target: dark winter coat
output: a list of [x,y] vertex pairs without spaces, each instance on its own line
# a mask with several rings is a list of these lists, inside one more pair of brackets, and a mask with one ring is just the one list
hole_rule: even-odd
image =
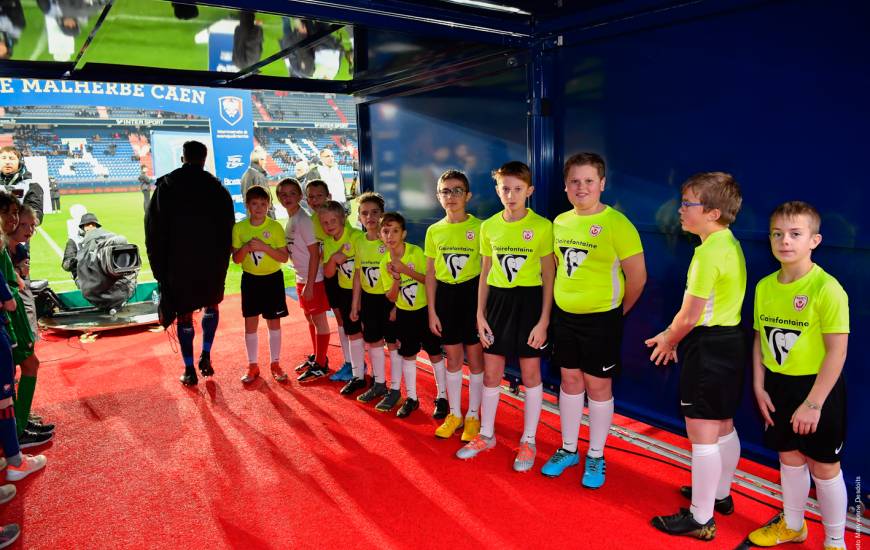
[[214,176],[195,165],[185,164],[180,168],[158,179],[156,188],[145,216],[146,248],[154,278],[158,281],[161,295],[160,310],[162,325],[167,326],[179,315],[221,302],[224,294],[224,284],[231,254],[231,234],[235,220],[233,202],[229,193]]
[[23,203],[29,205],[34,211],[41,225],[44,215],[43,205],[44,201],[44,191],[40,184],[31,180],[31,175],[27,170],[22,161],[18,171],[9,175],[0,173],[0,185],[4,186],[6,190],[12,192],[12,188],[25,189]]

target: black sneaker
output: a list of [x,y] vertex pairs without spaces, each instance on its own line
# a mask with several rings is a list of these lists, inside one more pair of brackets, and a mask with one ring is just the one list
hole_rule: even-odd
[[400,408],[397,412],[397,417],[404,418],[408,416],[415,410],[419,408],[419,400],[417,399],[406,398],[406,399]]
[[356,397],[358,401],[364,403],[368,403],[372,401],[385,395],[387,391],[386,385],[384,382],[378,383],[376,382],[365,392]]
[[311,354],[304,362],[296,366],[295,369],[296,372],[301,372],[305,370],[311,366],[315,361],[315,355]]
[[198,367],[200,372],[203,377],[210,377],[214,375],[214,370],[211,364],[210,359],[210,354],[207,352],[203,352],[199,360]]
[[445,398],[436,398],[434,401],[434,410],[432,416],[433,419],[444,419],[449,413],[449,401]]
[[37,433],[53,433],[55,429],[55,424],[44,424],[32,421],[28,421],[25,429]]
[[315,380],[324,376],[328,373],[328,368],[322,366],[315,362],[308,366],[310,367],[296,379],[301,383],[308,382]]
[[696,521],[689,510],[682,507],[678,513],[668,516],[657,516],[652,519],[652,525],[659,530],[672,535],[681,535],[693,537],[701,540],[708,541],[713,540],[716,534],[716,526],[713,518],[703,525]]
[[[731,515],[734,511],[734,504],[732,496],[730,495],[722,499],[715,499],[714,510],[719,513],[725,515]],[[692,486],[681,486],[679,491],[681,495],[690,500],[692,497]]]
[[390,412],[397,404],[401,397],[400,391],[396,389],[389,389],[385,394],[382,400],[376,405],[375,409],[381,412]]
[[367,384],[364,378],[358,378],[354,377],[344,385],[340,392],[341,395],[350,395],[361,389],[365,388]]
[[198,384],[198,379],[196,373],[191,366],[190,370],[186,370],[185,372],[179,379],[182,385],[190,387]]
[[20,534],[20,528],[18,524],[13,523],[0,527],[0,548],[4,548],[10,545],[16,541]]
[[42,445],[48,443],[53,437],[53,433],[37,433],[25,429],[23,433],[19,437],[19,447],[23,449]]

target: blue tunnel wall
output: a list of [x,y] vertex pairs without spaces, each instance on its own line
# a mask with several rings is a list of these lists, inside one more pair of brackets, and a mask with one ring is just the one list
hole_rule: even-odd
[[[680,183],[696,171],[721,170],[732,172],[743,187],[744,207],[733,227],[746,252],[749,280],[744,308],[744,327],[750,332],[754,284],[777,268],[766,237],[768,213],[781,201],[799,199],[813,203],[821,210],[824,241],[813,257],[841,282],[850,296],[852,343],[845,369],[849,395],[849,427],[843,467],[852,493],[855,477],[870,478],[870,437],[864,423],[868,410],[863,398],[870,388],[869,362],[862,349],[868,330],[870,244],[864,212],[869,201],[863,160],[870,149],[868,97],[870,82],[865,56],[870,49],[870,7],[857,3],[828,4],[823,10],[808,2],[769,2],[700,16],[675,10],[670,18],[610,25],[583,33],[565,33],[565,46],[554,50],[556,73],[552,96],[556,164],[574,151],[589,150],[603,154],[608,162],[608,188],[602,199],[624,211],[641,232],[650,280],[636,309],[627,319],[624,347],[625,370],[615,389],[620,412],[677,432],[684,430],[677,403],[679,367],[655,369],[642,342],[666,326],[679,306],[695,241],[680,232],[677,211]],[[506,160],[528,158],[527,76],[522,66],[492,77],[417,95],[384,100],[361,106],[370,113],[373,186],[410,219],[409,240],[421,244],[426,227],[442,215],[432,192],[436,176],[446,167],[468,168],[475,197],[471,210],[483,218],[499,208],[488,172]],[[762,428],[751,389],[751,366],[747,364],[747,380],[742,406],[736,419],[745,455],[775,465],[775,455],[762,446]],[[537,181],[552,181],[547,204],[533,204],[537,211],[551,218],[570,207],[562,192],[558,165],[551,174],[535,175]],[[559,381],[546,371],[551,388]],[[461,160],[471,155],[475,161],[464,166]]]

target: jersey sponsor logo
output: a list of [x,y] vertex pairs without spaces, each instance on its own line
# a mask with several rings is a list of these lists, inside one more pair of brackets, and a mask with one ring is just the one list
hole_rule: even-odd
[[228,155],[226,159],[226,169],[233,169],[243,166],[242,155]]
[[416,281],[400,288],[400,293],[407,304],[412,307],[414,306],[416,301],[418,290],[418,284]]
[[379,281],[380,275],[380,269],[377,267],[363,267],[362,270],[367,282],[370,287],[376,287]]
[[589,232],[592,237],[596,237],[600,234],[602,230],[602,226],[596,224],[594,224],[589,227]]
[[559,247],[562,253],[567,276],[571,277],[575,271],[579,268],[588,255],[589,250],[585,249],[570,247]]
[[343,263],[337,266],[340,272],[347,278],[351,278],[353,273],[354,267],[354,259],[350,258]]
[[253,262],[255,266],[258,266],[265,256],[265,252],[250,252],[250,255]]
[[534,235],[534,231],[530,229],[523,230],[522,237],[522,238],[527,241],[531,241]]
[[766,340],[770,351],[773,355],[778,365],[782,365],[786,361],[790,351],[801,334],[801,330],[787,329],[776,327],[768,326],[764,325]]
[[795,310],[800,312],[805,308],[808,303],[808,296],[804,295],[796,295],[793,300],[793,305]]
[[242,120],[243,116],[243,103],[241,98],[234,96],[223,96],[218,99],[220,108],[219,111],[220,116],[228,125],[233,126]]
[[497,256],[498,262],[509,283],[513,282],[522,267],[527,259],[527,255],[511,254],[498,254]]
[[444,260],[454,280],[458,278],[459,274],[461,273],[468,261],[470,256],[469,254],[447,253],[443,254]]
[[471,230],[468,230],[466,233],[466,239],[470,241],[475,239],[475,232]]

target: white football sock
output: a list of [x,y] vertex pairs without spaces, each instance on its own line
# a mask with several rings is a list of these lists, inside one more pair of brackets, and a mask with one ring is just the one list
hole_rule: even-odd
[[269,337],[270,359],[272,363],[279,362],[280,358],[281,340],[281,328],[275,330],[269,329]]
[[707,523],[713,516],[716,489],[721,476],[722,464],[718,444],[692,444],[692,464],[691,468],[692,478],[692,489],[691,512],[695,520],[702,525]]
[[362,338],[355,339],[350,339],[349,344],[353,377],[356,378],[363,379],[365,375],[365,353],[364,342]]
[[391,350],[390,353],[391,378],[390,383],[390,388],[396,390],[400,389],[402,380],[403,360],[397,350]]
[[252,333],[245,333],[245,342],[249,364],[253,364],[257,363],[258,349],[258,335],[256,331]]
[[589,429],[590,435],[589,448],[587,454],[591,457],[598,458],[603,457],[606,440],[608,436],[614,412],[614,399],[612,398],[607,401],[595,401],[590,398],[588,402],[589,414]]
[[780,463],[781,481],[784,517],[788,528],[796,531],[800,530],[804,522],[804,513],[805,505],[810,489],[810,473],[807,465],[797,466],[791,466]]
[[416,357],[412,357],[408,358],[403,358],[403,372],[405,380],[406,394],[409,399],[417,399],[416,384],[416,375],[417,371],[416,362]]
[[734,474],[737,468],[740,457],[741,447],[738,435],[735,428],[728,434],[719,438],[718,443],[722,464],[722,473],[719,482],[716,495],[716,499],[725,499],[730,493]]
[[585,391],[578,394],[568,394],[560,387],[559,403],[561,431],[562,437],[562,448],[568,451],[577,452],[579,433],[582,417],[585,395]]
[[471,373],[469,376],[469,404],[467,414],[468,417],[472,417],[479,418],[481,403],[483,394],[484,384],[483,382],[484,376],[482,372],[477,374]]
[[461,409],[462,377],[462,371],[460,370],[454,372],[446,371],[446,380],[447,396],[450,408],[450,413],[458,418],[462,418]]
[[535,444],[535,438],[542,408],[543,394],[543,384],[531,388],[527,387],[525,391],[524,416],[524,430],[520,441],[526,443]]
[[482,393],[481,418],[481,422],[480,435],[490,438],[494,436],[494,425],[496,414],[500,399],[500,387],[497,386],[493,388],[484,386]]
[[446,366],[443,357],[440,361],[432,363],[433,370],[436,383],[437,394],[437,398],[447,398]]
[[343,363],[351,363],[351,357],[349,345],[349,340],[344,330],[343,326],[338,326],[337,331],[342,351],[343,357]]
[[825,534],[825,546],[841,547],[845,549],[845,530],[848,496],[842,472],[841,470],[835,477],[825,480],[813,476]]
[[372,366],[373,378],[376,383],[385,383],[385,373],[386,353],[383,347],[370,346],[369,351],[369,356]]

